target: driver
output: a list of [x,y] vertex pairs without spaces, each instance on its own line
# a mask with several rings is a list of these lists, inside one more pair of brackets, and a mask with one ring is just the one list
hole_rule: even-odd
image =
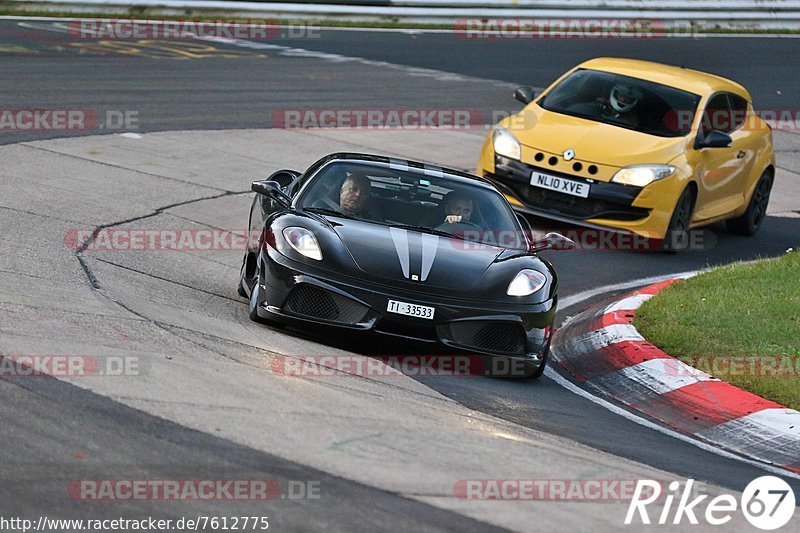
[[639,100],[643,97],[643,93],[641,89],[634,85],[623,83],[616,83],[612,88],[608,99],[602,98],[598,99],[598,103],[602,105],[607,115],[618,121],[623,122],[634,127],[638,126],[639,120],[638,114],[634,112]]
[[365,174],[350,174],[344,181],[341,186],[339,192],[339,205],[344,213],[353,216],[370,217],[371,212],[370,197],[370,180]]

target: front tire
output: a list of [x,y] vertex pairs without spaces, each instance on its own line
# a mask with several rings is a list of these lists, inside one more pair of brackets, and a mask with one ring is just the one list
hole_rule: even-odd
[[244,265],[243,265],[238,286],[237,288],[237,292],[241,297],[245,298],[249,297],[245,289],[245,269]]
[[248,306],[248,314],[250,319],[255,322],[263,323],[263,319],[258,315],[257,311],[258,299],[260,291],[260,284],[257,277],[256,281],[251,291]]
[[237,292],[241,297],[245,298],[249,298],[247,290],[247,276],[248,266],[252,263],[253,253],[248,250],[244,255],[240,272],[240,277],[239,284],[237,288]]
[[530,379],[533,380],[539,379],[543,374],[545,370],[549,358],[550,346],[550,342],[549,340],[542,355],[542,360],[540,364],[533,372],[530,376]]
[[695,201],[694,194],[691,188],[687,187],[682,193],[677,202],[668,227],[663,244],[664,250],[675,253],[680,250],[685,250],[689,244],[689,229]]
[[248,306],[248,315],[251,320],[255,322],[271,326],[277,328],[283,328],[285,324],[259,316],[257,310],[261,287],[261,269],[259,264],[257,263],[254,279],[254,282],[249,299]]
[[747,236],[752,236],[757,233],[766,217],[766,213],[771,191],[773,180],[771,173],[767,171],[761,177],[754,191],[747,208],[744,214],[739,217],[727,220],[726,225],[729,230],[734,233]]

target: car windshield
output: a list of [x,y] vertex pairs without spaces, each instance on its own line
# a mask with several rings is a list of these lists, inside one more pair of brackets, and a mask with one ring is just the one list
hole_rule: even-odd
[[296,204],[297,208],[327,216],[337,216],[457,238],[477,243],[515,249],[527,249],[527,244],[516,216],[500,193],[495,190],[438,172],[426,172],[422,169],[377,162],[335,162],[327,165],[311,178],[298,197]]
[[579,69],[565,78],[537,103],[546,110],[605,123],[661,137],[680,137],[690,133],[700,96],[685,91],[648,81],[612,73],[587,69]]

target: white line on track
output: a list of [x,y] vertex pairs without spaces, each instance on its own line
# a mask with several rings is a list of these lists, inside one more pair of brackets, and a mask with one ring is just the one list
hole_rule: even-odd
[[[220,43],[252,50],[270,51],[280,56],[298,58],[308,58],[337,63],[353,62],[373,67],[384,68],[400,71],[410,76],[431,78],[447,82],[476,82],[491,83],[496,87],[516,89],[517,85],[512,83],[469,76],[441,70],[410,66],[358,57],[294,47],[269,42],[253,41],[244,39],[210,36],[202,36],[194,34],[194,38],[201,41]],[[60,23],[46,24],[41,24],[22,21],[16,24],[21,27],[59,33],[69,33],[68,26]],[[165,21],[131,21],[138,22],[160,24]],[[64,22],[78,19],[61,19],[53,22]],[[544,87],[533,87],[534,91],[541,92]],[[485,124],[486,129],[490,128],[493,124]]]
[[604,286],[584,291],[566,297],[559,300],[559,310],[564,310],[579,304],[591,298],[611,292],[629,289],[661,282],[670,279],[679,278],[684,279],[698,274],[704,270],[696,270],[678,273],[662,275],[644,278],[616,284]]

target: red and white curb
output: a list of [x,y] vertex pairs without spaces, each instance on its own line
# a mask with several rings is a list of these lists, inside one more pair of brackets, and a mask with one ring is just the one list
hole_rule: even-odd
[[645,340],[632,324],[636,309],[658,292],[678,280],[672,279],[642,288],[613,302],[595,306],[579,314],[557,331],[551,356],[565,371],[597,393],[615,400],[638,412],[658,420],[679,431],[738,454],[800,473],[800,412],[742,390],[673,358]]

